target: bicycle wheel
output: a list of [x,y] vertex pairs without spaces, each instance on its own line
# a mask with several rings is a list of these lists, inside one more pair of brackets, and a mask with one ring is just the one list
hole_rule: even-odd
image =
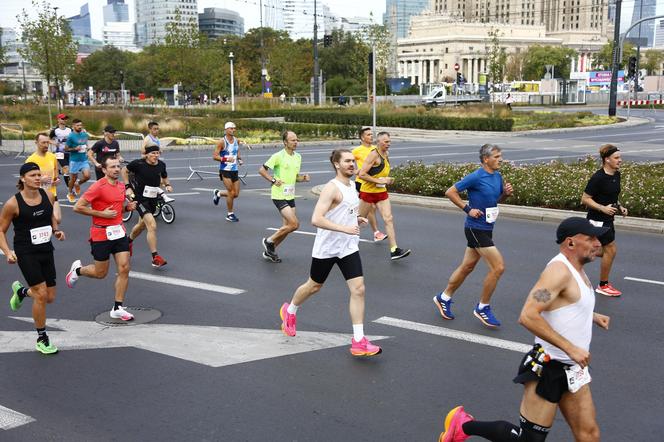
[[174,222],[175,218],[175,212],[172,206],[168,203],[164,203],[162,207],[161,208],[161,216],[165,223],[170,224]]
[[131,218],[133,214],[133,211],[127,211],[123,213],[122,218],[123,222],[128,222]]

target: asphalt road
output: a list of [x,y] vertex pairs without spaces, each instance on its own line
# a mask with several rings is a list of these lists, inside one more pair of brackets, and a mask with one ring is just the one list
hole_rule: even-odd
[[[347,288],[339,272],[334,270],[322,291],[298,311],[298,336],[290,339],[280,334],[278,308],[307,277],[314,229],[309,222],[315,199],[307,189],[332,177],[328,147],[303,147],[303,172],[312,173],[312,183],[297,188],[301,233],[292,234],[278,250],[284,262],[275,265],[262,260],[260,239],[279,225],[278,213],[268,198],[267,183],[254,173],[272,150],[249,152],[250,173],[235,210],[241,222],[233,224],[224,221],[225,209],[211,204],[211,189],[220,185],[214,177],[186,182],[189,164],[214,172],[208,152],[172,152],[164,155],[174,185],[176,218],[172,226],[159,222],[159,251],[170,263],[162,270],[152,270],[144,237],[136,241],[126,305],[157,309],[164,315],[146,326],[98,327],[93,318],[112,307],[112,273],[105,281],[81,280],[73,290],[66,287],[63,279],[73,259],[90,260],[87,232],[90,220],[62,208],[67,241],[56,244],[58,299],[48,307],[49,319],[58,319],[49,333],[61,353],[46,358],[33,350],[36,336],[30,320],[30,300],[16,314],[7,307],[11,281],[22,278],[17,266],[0,265],[0,280],[6,288],[0,316],[0,358],[3,375],[0,384],[0,428],[7,428],[10,417],[26,423],[0,432],[0,441],[60,440],[65,441],[155,440],[230,441],[420,441],[437,439],[448,409],[462,403],[478,419],[517,421],[522,388],[510,383],[522,355],[488,339],[482,344],[461,339],[490,337],[510,341],[506,347],[532,343],[532,336],[516,322],[524,298],[549,259],[557,253],[553,224],[500,219],[494,236],[507,266],[491,305],[504,326],[499,330],[487,330],[472,316],[486,268],[481,264],[455,296],[455,321],[442,321],[431,300],[460,260],[465,244],[462,213],[398,206],[394,210],[399,246],[413,249],[411,257],[390,263],[387,244],[361,243],[367,291],[366,333],[380,338],[384,353],[370,360],[354,360],[349,353],[350,329]],[[664,425],[661,420],[663,387],[653,372],[664,363],[661,346],[664,333],[660,325],[663,249],[661,235],[618,232],[619,252],[611,279],[625,294],[619,300],[598,296],[596,310],[611,316],[610,331],[595,329],[592,347],[593,393],[604,441],[660,440]],[[479,145],[490,140],[504,147],[507,159],[525,161],[594,153],[602,142],[618,143],[628,159],[661,161],[661,131],[658,121],[638,128],[486,139],[481,135],[393,142],[392,160],[475,161]],[[0,191],[5,201],[13,192],[18,161],[0,159]],[[572,437],[560,415],[547,441],[569,441]],[[587,265],[588,275],[596,284],[599,263]],[[639,282],[625,277],[654,281]]]

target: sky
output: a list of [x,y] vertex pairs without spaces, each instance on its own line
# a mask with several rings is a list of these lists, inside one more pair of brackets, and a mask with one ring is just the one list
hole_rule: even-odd
[[[382,15],[385,10],[385,0],[317,0],[319,4],[324,3],[329,6],[334,15],[346,17],[368,17],[373,12],[374,21],[382,22]],[[237,11],[245,20],[245,30],[258,27],[260,23],[259,0],[198,0],[199,12],[203,12],[203,7],[219,7]],[[16,15],[20,14],[22,9],[30,6],[30,0],[0,0],[0,27],[16,27]],[[49,5],[60,8],[57,13],[70,17],[78,14],[81,6],[88,0],[48,0]],[[133,14],[134,0],[125,0]],[[89,0],[92,1],[99,1],[105,5],[107,0]]]

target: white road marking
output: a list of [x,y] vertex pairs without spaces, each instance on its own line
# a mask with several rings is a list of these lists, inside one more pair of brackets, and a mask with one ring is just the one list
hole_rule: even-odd
[[[198,187],[190,189],[193,190],[201,192],[212,192],[215,190],[225,190],[222,188],[215,188],[217,189],[211,188],[201,188]],[[264,189],[243,189],[242,192],[253,192],[264,191]]]
[[660,281],[645,279],[638,278],[632,277],[624,277],[625,280],[648,283],[653,284],[660,285],[664,285],[664,281]]
[[[293,233],[311,236],[316,236],[316,233],[314,232],[309,232],[297,230],[293,232],[291,233]],[[372,243],[375,241],[371,240],[360,239],[360,242]],[[276,231],[280,229],[274,228],[268,228],[265,230]]]
[[156,274],[142,273],[143,272],[130,271],[129,277],[139,279],[173,285],[191,288],[232,295],[239,295],[247,291],[241,289],[211,284],[195,281],[171,277],[164,276]]
[[35,421],[35,419],[31,417],[0,405],[0,429],[7,430],[15,428]]
[[443,327],[420,323],[388,317],[382,317],[372,322],[406,329],[460,340],[499,348],[522,353],[529,351],[533,347],[531,345],[490,337],[483,335],[466,332],[450,329]]
[[[346,333],[311,332],[298,330],[297,337],[293,338],[286,337],[279,329],[261,329],[171,324],[146,324],[110,327],[93,321],[83,321],[59,319],[49,319],[47,323],[50,338],[62,351],[69,350],[133,347],[213,367],[219,367],[350,345],[351,335]],[[2,331],[0,335],[0,353],[34,352],[34,331]],[[32,324],[32,317],[12,317]],[[374,336],[367,339],[378,340],[389,338],[386,336]],[[273,314],[278,315],[276,305]]]
[[184,193],[169,193],[165,195],[168,195],[170,197],[181,196],[198,195],[201,193],[199,192],[186,192]]

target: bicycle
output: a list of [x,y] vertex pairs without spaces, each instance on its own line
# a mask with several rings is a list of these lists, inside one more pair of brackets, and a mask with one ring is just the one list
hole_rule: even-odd
[[[163,192],[157,196],[157,200],[153,214],[154,218],[157,219],[160,215],[165,223],[170,224],[174,223],[175,217],[175,210],[171,204],[175,199],[169,197]],[[123,212],[123,222],[128,222],[133,215],[133,211]]]

